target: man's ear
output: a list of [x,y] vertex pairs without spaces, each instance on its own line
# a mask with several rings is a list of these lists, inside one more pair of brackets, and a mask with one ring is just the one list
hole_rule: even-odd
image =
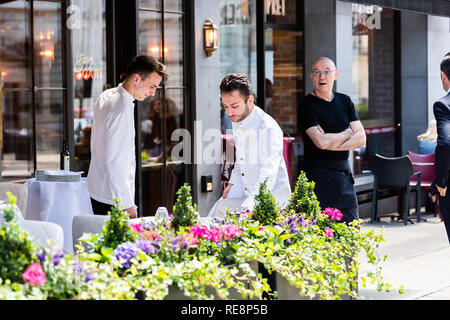
[[338,78],[339,73],[337,69],[335,71],[335,80],[339,79]]
[[251,94],[248,98],[248,103],[252,103],[250,104],[254,103],[254,96],[252,95]]

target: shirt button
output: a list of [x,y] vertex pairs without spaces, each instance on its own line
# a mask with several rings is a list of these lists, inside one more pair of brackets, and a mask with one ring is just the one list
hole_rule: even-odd
[[246,191],[248,191],[248,188],[246,187],[243,189]]
[[244,176],[244,173],[242,173],[242,176]]
[[243,157],[241,157],[240,160],[243,161]]

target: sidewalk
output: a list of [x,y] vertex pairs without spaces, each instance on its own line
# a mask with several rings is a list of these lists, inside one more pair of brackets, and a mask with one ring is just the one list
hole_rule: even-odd
[[[414,220],[414,224],[409,223],[406,227],[403,222],[392,221],[388,218],[374,224],[365,223],[362,227],[362,231],[372,228],[379,232],[383,229],[386,241],[381,244],[378,252],[381,257],[387,255],[387,259],[382,264],[382,274],[387,282],[392,285],[393,289],[390,293],[376,291],[376,286],[368,284],[366,288],[360,285],[359,292],[364,298],[374,300],[450,300],[450,248],[443,222],[432,214],[421,214],[428,221],[418,223]],[[363,275],[369,271],[369,266],[362,258],[359,276]],[[404,294],[399,294],[397,290],[402,284],[404,288]]]

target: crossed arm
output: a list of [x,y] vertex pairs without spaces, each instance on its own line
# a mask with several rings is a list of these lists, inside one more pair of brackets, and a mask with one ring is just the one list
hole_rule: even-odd
[[364,129],[360,121],[352,121],[347,129],[341,132],[337,133],[325,133],[319,125],[308,128],[306,132],[316,146],[320,149],[334,151],[341,151],[352,150],[358,147],[366,144],[366,137]]

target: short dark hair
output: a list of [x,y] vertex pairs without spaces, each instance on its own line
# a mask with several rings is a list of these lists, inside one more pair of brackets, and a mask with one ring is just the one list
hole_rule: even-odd
[[233,73],[226,76],[222,81],[220,85],[220,93],[230,93],[233,91],[238,90],[243,97],[247,100],[252,93],[252,90],[250,82],[246,75],[242,74]]
[[155,72],[162,77],[162,82],[166,83],[169,77],[169,75],[164,64],[161,63],[152,56],[144,55],[140,55],[133,58],[129,63],[127,67],[126,76],[128,78],[137,73],[141,76],[142,80],[145,80],[148,75]]
[[449,81],[450,79],[450,52],[445,56],[444,56],[443,60],[442,60],[440,65],[440,69],[446,76]]

